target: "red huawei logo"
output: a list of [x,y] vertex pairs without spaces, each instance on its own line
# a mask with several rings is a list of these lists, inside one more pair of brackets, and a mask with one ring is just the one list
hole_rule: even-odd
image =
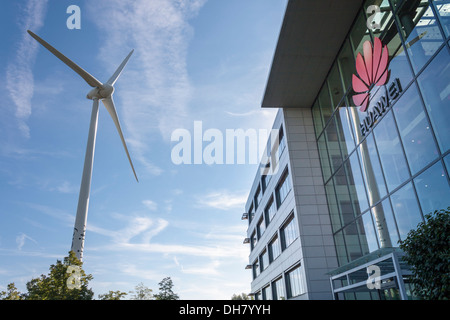
[[387,46],[383,46],[379,38],[375,38],[373,48],[370,41],[366,41],[363,46],[364,59],[359,52],[356,59],[356,69],[358,76],[353,74],[352,81],[353,90],[358,94],[353,95],[353,100],[356,106],[360,106],[360,110],[364,112],[367,110],[369,102],[370,90],[375,86],[380,86],[386,84],[388,77],[388,62],[389,54]]

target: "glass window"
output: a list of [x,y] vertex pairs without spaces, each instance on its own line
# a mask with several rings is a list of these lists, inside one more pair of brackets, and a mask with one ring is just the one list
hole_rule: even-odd
[[402,140],[406,156],[413,175],[438,156],[438,152],[431,131],[431,127],[428,121],[415,83],[413,83],[411,87],[405,92],[393,108],[396,120]]
[[341,266],[347,264],[349,261],[347,251],[346,243],[344,239],[344,232],[345,231],[341,230],[334,235],[335,246],[336,248],[336,252],[340,267]]
[[444,40],[441,33],[435,17],[428,0],[422,0],[420,1],[404,1],[400,4],[396,15],[401,28],[401,33],[405,41],[408,53],[415,71],[418,72],[437,50]]
[[277,258],[281,253],[281,248],[278,236],[275,236],[269,244],[269,256],[270,262],[271,262]]
[[422,221],[422,217],[420,211],[413,189],[412,185],[410,182],[399,190],[394,193],[391,197],[392,205],[400,236],[401,240],[404,240],[407,234],[411,229],[416,228],[418,224]]
[[379,249],[378,241],[377,238],[372,218],[372,217],[369,211],[362,216],[362,223],[361,228],[364,228],[361,230],[362,236],[366,235],[365,236],[361,241],[363,244],[367,245],[369,252],[372,252]]
[[265,225],[263,217],[261,217],[261,218],[258,222],[257,227],[258,239],[260,239],[264,232],[266,228]]
[[450,119],[450,56],[448,47],[444,47],[421,74],[418,78],[418,81],[425,104],[428,113],[441,150],[444,154],[450,147],[450,127],[447,120]]
[[407,164],[403,154],[403,150],[396,129],[394,120],[391,111],[389,111],[374,129],[375,140],[378,150],[388,190],[391,191],[404,181],[409,178],[409,174]]
[[450,189],[446,174],[440,161],[414,179],[414,182],[423,214],[425,215],[434,212],[435,210],[446,209],[450,204]]
[[314,123],[315,128],[316,138],[319,136],[323,129],[323,125],[320,110],[319,102],[317,99],[313,106],[312,111]]
[[339,143],[336,125],[334,117],[328,124],[324,131],[326,136],[327,148],[331,166],[331,173],[335,172],[342,163],[342,158],[339,146]]
[[260,262],[260,266],[261,272],[265,270],[269,265],[269,263],[268,254],[266,250],[263,250],[263,251],[260,256],[259,260]]
[[262,290],[262,296],[263,300],[272,300],[272,295],[271,290],[269,285],[265,287]]
[[381,248],[390,247],[394,247],[398,246],[398,242],[400,239],[397,230],[396,224],[393,215],[389,199],[385,199],[384,201],[378,204],[372,208],[372,214],[375,226],[375,228],[380,244]]
[[276,189],[276,191],[277,203],[278,207],[282,204],[290,190],[291,190],[291,184],[289,174],[287,170],[286,171],[283,175]]
[[352,201],[355,206],[356,216],[363,212],[369,207],[368,203],[363,180],[356,152],[354,152],[347,162],[346,160],[345,166],[347,174],[348,179],[348,183],[350,194]]
[[249,224],[251,223],[254,217],[255,211],[254,213],[254,208],[253,204],[252,204],[249,210],[249,214],[248,221],[249,219]]
[[341,51],[339,54],[337,59],[339,67],[344,84],[344,91],[347,91],[351,87],[352,83],[352,76],[356,71],[355,60],[349,39],[346,39],[343,46]]
[[273,300],[284,300],[286,297],[284,291],[283,279],[281,277],[272,282],[272,288]]
[[286,141],[283,128],[282,126],[279,131],[278,140],[279,138],[279,144],[277,152],[277,158],[279,159],[281,156],[286,146]]
[[382,171],[376,150],[372,134],[370,134],[363,143],[359,146],[358,151],[359,157],[368,195],[370,205],[372,205],[378,201],[387,194],[387,190],[385,185]]
[[323,125],[325,126],[330,118],[334,108],[331,103],[331,99],[329,93],[328,86],[327,82],[325,82],[320,92],[319,93],[319,100],[322,119]]
[[272,220],[276,213],[276,210],[275,203],[273,200],[273,195],[269,200],[269,201],[265,209],[265,214],[266,226],[270,225],[269,224]]
[[369,31],[367,28],[367,22],[365,17],[362,12],[360,12],[351,32],[350,33],[350,40],[352,44],[353,48],[353,54],[355,59],[358,53],[363,51],[363,45],[365,41],[370,40],[371,40],[371,36]]
[[292,215],[285,224],[282,228],[281,231],[283,247],[284,249],[288,247],[296,238],[297,240],[298,234],[297,227],[296,225],[294,216]]
[[253,263],[252,267],[253,273],[253,279],[255,279],[259,276],[260,272],[259,263],[258,264],[258,259]]
[[255,300],[261,300],[261,291],[259,291],[255,293]]
[[331,174],[331,170],[329,162],[328,153],[325,138],[325,134],[323,134],[319,137],[318,142],[318,148],[320,156],[321,165],[324,181],[326,181],[330,178]]
[[254,231],[251,236],[251,249],[253,250],[256,245],[258,241],[258,240],[257,236],[256,231]]
[[355,147],[351,126],[345,103],[342,103],[335,115],[336,124],[337,126],[337,131],[341,149],[343,158],[347,158],[348,156]]
[[288,293],[288,298],[290,298],[298,296],[306,291],[304,285],[303,279],[301,274],[301,270],[300,266],[297,266],[286,274]]
[[369,253],[368,243],[365,234],[364,226],[361,218],[355,220],[343,229],[343,233],[345,241],[346,248],[350,261],[352,261],[368,253]]
[[350,197],[346,173],[344,167],[341,167],[336,173],[333,178],[335,187],[336,197],[342,223],[344,225],[348,223],[354,219],[355,215],[352,204],[352,201]]
[[450,35],[450,0],[435,0],[433,1],[437,11],[439,19],[447,37],[449,37]]
[[331,178],[325,186],[325,188],[327,196],[327,200],[330,216],[333,229],[333,231],[336,231],[342,227],[342,224],[339,212],[338,204],[336,199],[336,195],[334,187],[334,182]]
[[337,107],[344,94],[344,89],[343,89],[339,71],[337,63],[334,63],[327,80],[330,93],[331,97],[331,101],[333,108]]
[[258,207],[262,198],[262,194],[260,188],[261,187],[258,187],[254,197],[255,209],[256,211]]

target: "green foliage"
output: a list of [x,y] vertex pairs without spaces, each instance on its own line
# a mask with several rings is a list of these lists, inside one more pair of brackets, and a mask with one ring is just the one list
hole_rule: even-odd
[[129,293],[133,294],[132,298],[130,299],[135,300],[152,300],[153,298],[153,293],[152,295],[153,290],[147,287],[141,282],[135,287],[135,291],[134,292],[132,291]]
[[420,298],[428,300],[448,300],[450,297],[450,252],[449,248],[450,240],[450,206],[449,208],[436,211],[425,216],[425,222],[420,223],[416,229],[410,231],[405,240],[400,242],[400,247],[406,254],[404,260],[410,265],[413,276],[412,280],[414,293]]
[[233,295],[231,298],[231,300],[253,300],[253,298],[244,293],[242,293],[238,295],[234,294]]
[[104,294],[99,294],[99,300],[121,300],[121,298],[127,295],[127,293],[119,291],[120,290],[114,291],[110,290],[108,293]]
[[172,287],[173,289],[173,283],[170,277],[165,277],[159,284],[159,293],[154,295],[155,299],[158,300],[179,300],[179,296],[173,292]]
[[17,289],[14,282],[7,285],[7,291],[4,291],[0,292],[0,300],[23,300],[24,297]]
[[71,275],[67,271],[69,266],[82,266],[82,262],[76,257],[74,252],[70,251],[69,256],[64,258],[64,262],[57,260],[56,264],[50,266],[50,271],[48,275],[42,275],[38,278],[33,279],[26,284],[28,292],[24,295],[27,300],[92,300],[94,294],[92,290],[88,288],[88,282],[93,279],[92,275],[86,275],[84,271],[80,269],[79,278],[80,282],[78,287],[70,289],[68,285],[68,280]]

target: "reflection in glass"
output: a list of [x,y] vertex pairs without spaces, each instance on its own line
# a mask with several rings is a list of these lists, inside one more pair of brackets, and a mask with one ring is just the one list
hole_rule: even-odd
[[348,39],[346,39],[342,49],[338,56],[338,61],[339,67],[344,84],[344,91],[348,90],[352,83],[352,75],[356,73],[355,63],[355,59],[353,53],[350,43]]
[[344,93],[337,63],[334,63],[327,80],[329,89],[330,90],[331,100],[332,105],[335,109],[337,107],[339,103],[342,98]]
[[416,178],[414,180],[418,196],[424,215],[436,211],[434,210],[446,209],[450,204],[450,189],[446,174],[441,162],[439,161]]
[[327,82],[325,82],[319,94],[319,100],[320,106],[323,125],[326,126],[327,123],[330,118],[334,108],[331,103]]
[[420,87],[430,119],[440,147],[443,153],[450,149],[450,127],[449,125],[450,113],[450,56],[449,49],[445,46],[431,62],[418,78],[419,87]]
[[344,240],[344,237],[342,229],[341,231],[336,233],[334,236],[335,247],[338,260],[340,266],[347,264],[349,261],[347,253],[346,244]]
[[355,147],[351,126],[346,107],[345,108],[345,103],[342,103],[335,115],[338,137],[342,153],[344,159],[348,157],[348,156]]
[[450,0],[434,0],[433,2],[436,8],[436,10],[438,14],[439,19],[447,37],[450,36]]
[[329,161],[327,148],[325,140],[325,134],[323,134],[319,137],[318,142],[318,149],[319,151],[322,170],[324,181],[326,181],[330,178],[331,174],[331,170]]
[[333,231],[336,231],[342,227],[341,219],[340,217],[339,210],[336,198],[336,194],[335,192],[333,179],[330,179],[326,185],[325,184],[325,189],[327,196],[327,200],[329,211],[331,221],[332,225]]
[[316,138],[319,136],[323,129],[323,125],[321,116],[320,112],[320,108],[318,100],[317,99],[313,106],[312,111],[314,124],[316,136]]
[[356,216],[363,212],[369,207],[368,203],[363,180],[356,152],[354,152],[349,159],[345,164],[346,172],[347,172],[349,189],[353,204],[355,205]]
[[370,134],[364,142],[358,147],[359,157],[361,162],[361,166],[368,194],[370,205],[372,205],[378,201],[385,196],[387,192],[381,167],[378,158],[372,134]]
[[428,60],[437,50],[442,43],[443,39],[435,17],[428,0],[423,0],[419,1],[403,1],[398,10],[397,15],[401,28],[403,38],[404,38],[408,53],[416,73],[419,71]]
[[342,157],[340,151],[337,130],[334,117],[328,124],[324,131],[326,138],[328,152],[330,161],[331,170],[332,175],[336,170],[342,163]]
[[372,208],[372,213],[375,225],[375,228],[377,233],[381,248],[398,246],[398,242],[400,239],[398,235],[396,224],[393,215],[389,199],[385,199],[384,201],[378,204]]
[[409,178],[409,174],[406,161],[404,157],[402,148],[395,126],[395,124],[391,110],[385,116],[378,124],[375,128],[374,132],[375,140],[378,150],[383,170],[389,192],[391,191],[404,181]]
[[[369,247],[369,242],[371,242],[371,246],[374,247],[374,240],[376,244],[376,239],[374,239],[369,236],[369,240],[367,237],[363,222],[361,218],[354,221],[346,227],[344,227],[343,232],[344,237],[347,251],[349,256],[350,262],[370,252]],[[372,225],[372,236],[374,236],[373,229]]]
[[372,219],[372,218],[369,211],[362,216],[362,224],[364,229],[361,232],[363,237],[365,233],[365,237],[364,241],[360,241],[363,243],[367,243],[367,245],[369,252],[372,252],[379,249],[377,238],[374,227]]
[[358,53],[363,51],[363,43],[368,40],[371,40],[369,30],[367,29],[366,20],[362,12],[360,12],[358,16],[357,20],[352,29],[350,33],[350,40],[352,44],[353,48],[353,53],[355,60]]
[[339,210],[343,225],[347,224],[353,220],[355,216],[350,196],[348,187],[348,183],[345,170],[343,165],[336,173],[333,178],[335,187],[336,197]]
[[431,131],[431,127],[426,117],[424,110],[416,85],[414,83],[403,95],[393,108],[395,116],[405,151],[411,171],[413,175],[437,157],[438,153]]
[[412,229],[417,227],[418,223],[422,222],[422,218],[418,204],[413,189],[411,182],[409,183],[394,193],[391,197],[392,204],[401,240],[405,239],[408,232]]

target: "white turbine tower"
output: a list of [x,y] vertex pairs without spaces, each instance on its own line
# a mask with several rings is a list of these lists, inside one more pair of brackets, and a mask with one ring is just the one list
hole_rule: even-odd
[[28,33],[42,45],[68,66],[81,76],[93,89],[87,94],[87,98],[93,101],[93,105],[91,117],[85,158],[75,223],[71,250],[75,252],[76,256],[82,261],[83,255],[89,200],[94,154],[96,136],[98,123],[99,101],[101,99],[112,118],[120,137],[135,177],[137,182],[138,179],[125,142],[112,96],[114,89],[114,85],[134,50],[130,52],[111,77],[106,83],[102,83],[38,36],[32,32],[28,30]]

